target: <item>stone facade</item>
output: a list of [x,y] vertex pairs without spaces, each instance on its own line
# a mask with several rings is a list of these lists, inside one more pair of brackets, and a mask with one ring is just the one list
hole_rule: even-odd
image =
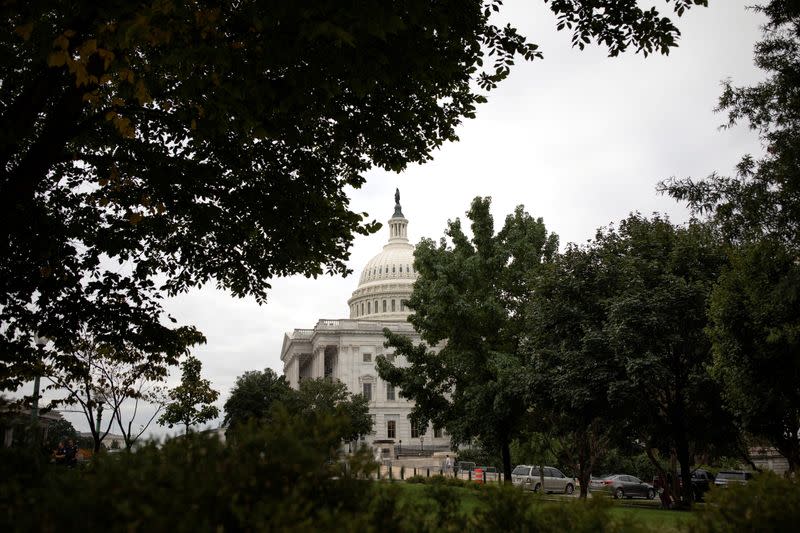
[[[445,432],[429,427],[422,436],[413,430],[409,416],[413,404],[399,396],[401,392],[379,378],[375,364],[376,357],[382,355],[393,357],[393,353],[384,346],[383,328],[409,336],[415,344],[421,340],[406,319],[410,313],[404,302],[410,297],[416,275],[413,269],[413,247],[407,239],[407,219],[403,216],[399,203],[399,193],[395,193],[395,212],[388,224],[389,240],[381,252],[370,260],[362,271],[358,286],[349,300],[350,318],[336,320],[320,319],[312,329],[297,329],[285,335],[281,353],[285,375],[291,387],[298,388],[301,379],[327,377],[343,382],[351,392],[366,394],[370,399],[370,414],[374,419],[373,433],[363,439],[369,445],[381,440],[381,449],[388,443],[395,447],[449,449],[449,440]],[[403,365],[404,361],[399,357],[394,364]]]

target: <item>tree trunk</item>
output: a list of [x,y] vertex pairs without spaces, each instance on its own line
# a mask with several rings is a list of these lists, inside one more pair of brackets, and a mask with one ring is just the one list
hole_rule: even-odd
[[102,416],[102,403],[100,403],[97,409],[96,426],[96,430],[92,430],[92,434],[94,442],[93,453],[96,454],[100,451],[101,447],[101,441],[100,437]]
[[682,507],[691,509],[694,498],[691,474],[691,461],[688,442],[685,433],[679,437],[676,447],[677,458],[680,466],[680,477],[682,484],[681,492],[682,498]]
[[[590,442],[586,442],[587,446],[579,454],[578,475],[579,473],[580,492],[579,497],[584,500],[587,498],[590,481],[591,471],[593,467],[594,460],[592,447]],[[586,436],[587,440],[592,437]]]
[[506,439],[501,445],[501,451],[503,464],[503,468],[504,484],[512,484],[512,476],[511,474],[512,470],[511,463],[510,444]]

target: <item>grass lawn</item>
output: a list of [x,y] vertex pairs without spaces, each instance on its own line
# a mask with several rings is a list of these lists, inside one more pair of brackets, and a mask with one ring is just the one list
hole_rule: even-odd
[[610,511],[611,518],[626,519],[636,523],[650,531],[656,531],[669,533],[686,531],[689,523],[693,516],[693,512],[656,509],[652,509],[637,507],[632,507],[614,506]]
[[[613,502],[608,512],[610,519],[631,522],[648,531],[655,531],[669,533],[676,533],[686,531],[694,513],[683,511],[672,511],[659,509],[654,505],[626,505]],[[460,504],[460,513],[464,516],[470,516],[482,504],[480,498],[480,490],[458,487],[450,487],[458,497]],[[426,485],[409,483],[395,483],[402,491],[402,498],[412,502],[419,503],[427,499]],[[577,498],[564,497],[539,501],[540,505],[564,506],[577,505],[581,503]],[[530,498],[536,498],[532,493]]]
[[[480,504],[479,494],[476,490],[458,487],[450,487],[458,497],[460,502],[460,512],[465,516],[469,516]],[[402,487],[403,493],[403,498],[412,501],[421,501],[427,499],[426,491],[426,485],[418,483],[397,483],[398,486]]]

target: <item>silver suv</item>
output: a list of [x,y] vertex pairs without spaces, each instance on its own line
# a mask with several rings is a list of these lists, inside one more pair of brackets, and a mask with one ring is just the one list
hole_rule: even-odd
[[[525,489],[539,492],[542,488],[540,470],[538,466],[524,465],[518,465],[512,472],[512,484],[520,486]],[[571,494],[574,492],[575,480],[566,476],[556,468],[550,467],[543,467],[544,479],[544,492],[557,492]]]

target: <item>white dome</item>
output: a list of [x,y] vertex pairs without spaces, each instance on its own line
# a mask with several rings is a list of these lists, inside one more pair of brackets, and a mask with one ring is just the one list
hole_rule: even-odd
[[361,273],[358,286],[348,301],[350,309],[350,318],[361,318],[369,320],[388,321],[405,320],[410,312],[404,303],[410,298],[417,275],[413,268],[413,260],[414,246],[408,242],[406,231],[408,220],[404,218],[399,203],[399,192],[395,194],[396,203],[394,216],[388,221],[389,240],[381,252],[368,261]]

